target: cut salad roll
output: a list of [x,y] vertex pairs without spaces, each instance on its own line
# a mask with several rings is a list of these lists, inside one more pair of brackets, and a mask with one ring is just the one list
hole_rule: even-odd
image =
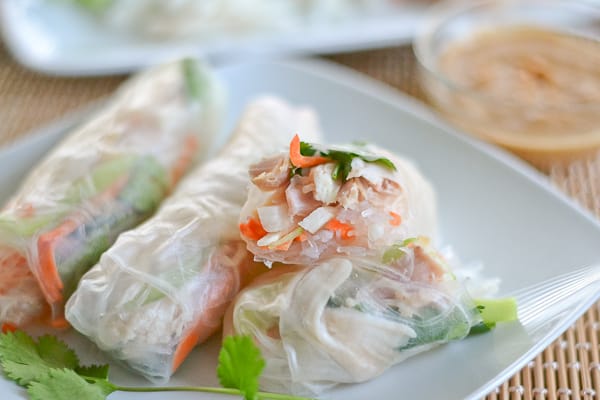
[[[429,244],[428,240],[421,238],[390,246],[386,251],[385,260],[376,263],[368,260],[345,258],[333,258],[311,267],[301,267],[293,265],[278,265],[258,278],[239,294],[227,311],[224,322],[224,335],[250,335],[259,347],[266,362],[260,385],[264,390],[276,392],[289,392],[299,395],[313,395],[341,383],[356,383],[370,380],[404,359],[446,342],[462,339],[474,329],[485,329],[495,322],[485,316],[454,276],[447,263]],[[487,314],[490,318],[498,320],[514,318],[514,305],[509,303],[505,315]]]
[[20,188],[0,212],[0,321],[4,329],[36,323],[49,323],[56,327],[65,327],[64,304],[75,289],[80,277],[97,262],[100,256],[115,240],[120,233],[137,225],[150,216],[179,180],[198,158],[203,156],[216,133],[221,117],[223,92],[211,73],[197,61],[190,59],[153,68],[136,76],[123,85],[109,102],[86,123],[72,132],[30,172]]
[[385,247],[408,238],[421,235],[434,236],[436,224],[435,199],[433,188],[411,163],[372,145],[324,146],[303,142],[296,135],[290,144],[289,151],[272,156],[252,165],[249,171],[252,183],[240,217],[240,232],[250,251],[261,261],[308,265],[335,256],[378,257]]
[[242,286],[257,274],[266,270],[265,266],[255,262],[240,238],[237,223],[249,183],[247,171],[250,164],[270,153],[284,148],[296,131],[317,138],[318,129],[316,115],[309,109],[292,107],[274,97],[263,97],[248,105],[231,138],[217,157],[192,172],[153,217],[137,228],[121,235],[115,244],[81,280],[78,288],[67,304],[66,315],[73,327],[88,337],[101,348],[151,380],[163,381],[169,378],[196,344],[206,339],[220,328],[225,309]]

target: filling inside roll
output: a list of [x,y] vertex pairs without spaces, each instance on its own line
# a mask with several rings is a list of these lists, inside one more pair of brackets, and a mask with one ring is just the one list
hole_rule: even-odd
[[252,182],[240,219],[240,232],[250,251],[261,261],[306,264],[338,255],[359,256],[379,256],[382,248],[410,237],[421,235],[432,236],[435,230],[435,201],[432,187],[411,163],[374,146],[358,145],[325,147],[303,142],[296,136],[290,144],[289,152],[272,156],[252,165],[249,172]]

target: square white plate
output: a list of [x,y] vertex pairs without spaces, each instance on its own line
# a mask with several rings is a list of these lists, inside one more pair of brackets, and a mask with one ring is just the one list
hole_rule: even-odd
[[428,3],[416,1],[402,6],[397,12],[341,23],[308,27],[300,32],[266,32],[262,34],[240,36],[226,33],[210,39],[166,41],[154,41],[120,32],[111,31],[88,14],[73,7],[68,1],[54,0],[1,0],[0,5],[0,28],[9,49],[18,61],[29,68],[42,72],[57,75],[95,75],[127,72],[164,61],[188,55],[201,56],[216,61],[227,61],[252,58],[257,59],[293,54],[332,53],[410,43],[418,22]]
[[[315,61],[246,64],[221,68],[218,72],[229,87],[231,101],[226,131],[233,126],[244,105],[259,93],[270,92],[281,96],[295,103],[311,105],[319,112],[327,141],[338,142],[366,139],[414,159],[437,189],[442,236],[464,260],[479,260],[484,263],[486,275],[502,277],[501,293],[505,293],[589,264],[600,261],[600,223],[551,187],[547,180],[523,163],[503,152],[454,132],[442,124],[424,107],[388,87],[337,66]],[[368,383],[348,386],[326,393],[322,398],[353,400],[371,398],[380,400],[397,399],[400,392],[405,399],[478,399],[516,372],[571,324],[596,298],[575,305],[567,313],[548,322],[542,335],[529,335],[518,323],[502,324],[492,332],[447,345],[408,360]],[[0,202],[6,199],[24,173],[66,130],[82,118],[81,114],[58,124],[0,153]],[[213,338],[209,343],[198,347],[171,380],[172,385],[216,385],[215,368],[220,338]],[[102,361],[102,356],[93,346],[71,332],[65,338],[80,350],[85,362]],[[120,384],[149,385],[145,381],[116,366],[112,370],[111,377]],[[11,383],[0,379],[0,391],[3,399],[20,399],[24,391]],[[165,399],[165,393],[139,395],[114,393],[110,400]],[[215,395],[169,393],[169,399],[216,399]]]

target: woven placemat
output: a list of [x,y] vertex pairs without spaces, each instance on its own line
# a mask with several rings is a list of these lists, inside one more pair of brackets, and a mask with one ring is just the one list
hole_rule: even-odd
[[[522,370],[487,396],[487,400],[549,399],[600,400],[600,302],[593,307],[557,340],[534,359]],[[124,76],[92,78],[60,78],[43,76],[23,69],[12,61],[0,43],[0,148],[26,135],[28,131],[45,124],[110,93],[123,81]],[[395,48],[329,56],[325,57],[371,76],[422,100],[424,96],[416,80],[416,63],[410,47]],[[553,183],[593,212],[600,218],[600,156],[594,160],[577,162],[567,166],[557,166],[550,169],[550,178]]]

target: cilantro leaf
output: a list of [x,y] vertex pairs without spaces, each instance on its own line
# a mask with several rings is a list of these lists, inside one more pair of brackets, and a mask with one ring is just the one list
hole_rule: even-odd
[[313,156],[318,151],[309,143],[300,141],[300,154],[304,156]]
[[229,336],[223,341],[223,345],[219,355],[219,362],[217,370],[217,374],[221,385],[226,388],[232,388],[239,389],[244,395],[245,400],[255,400],[257,396],[260,375],[265,366],[265,362],[260,353],[260,351],[249,336]]
[[104,400],[108,395],[117,390],[117,387],[106,380],[102,379],[92,382],[87,381],[77,374],[71,369],[58,369],[54,368],[49,370],[47,374],[32,382],[29,386],[27,390],[31,400],[70,400],[75,399],[98,400]]
[[[391,160],[387,158],[368,153],[358,153],[337,148],[332,148],[328,149],[315,147],[313,144],[305,142],[300,142],[300,155],[308,157],[318,155],[329,159],[337,163],[336,164],[332,173],[332,177],[334,180],[341,179],[344,183],[348,178],[348,176],[352,169],[352,162],[354,158],[359,158],[365,162],[377,164],[385,168],[395,171],[396,167]],[[298,171],[292,168],[290,175],[292,176],[298,173]],[[366,143],[362,143],[359,145],[366,145]]]
[[79,367],[75,368],[75,372],[79,375],[85,377],[104,379],[108,379],[109,364],[103,365],[94,365]]
[[63,342],[53,336],[44,336],[40,337],[37,344],[29,335],[21,331],[17,331],[0,335],[0,360],[5,373],[8,377],[21,385],[25,385],[47,374],[48,370],[52,368],[67,368],[72,369],[77,367],[79,362],[77,355]]

